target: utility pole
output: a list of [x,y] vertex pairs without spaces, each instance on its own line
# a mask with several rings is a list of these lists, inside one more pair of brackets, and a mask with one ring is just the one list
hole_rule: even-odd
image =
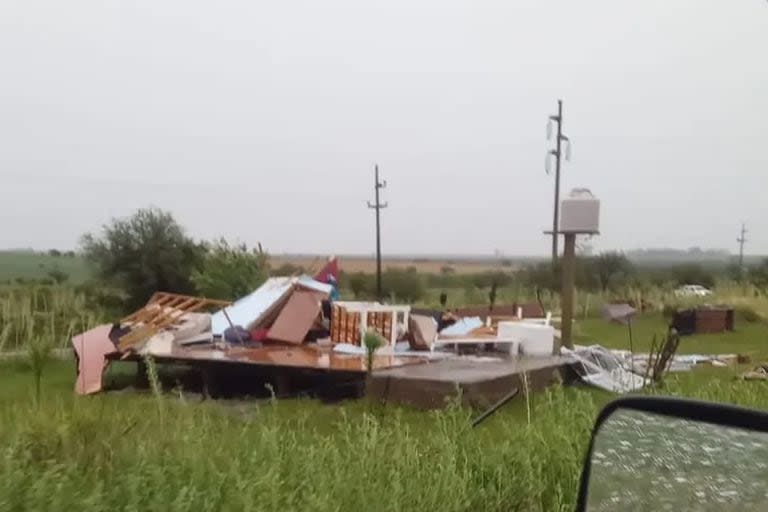
[[375,183],[374,187],[375,193],[375,203],[368,202],[368,208],[375,210],[376,228],[376,250],[377,286],[377,299],[381,300],[382,296],[382,271],[381,248],[380,223],[380,214],[381,210],[388,207],[388,202],[380,203],[380,190],[387,187],[386,180],[380,182],[379,175],[379,170],[378,165],[375,165]]
[[574,349],[572,338],[572,318],[573,320],[575,257],[576,233],[564,233],[564,253],[562,263],[561,314],[561,345],[570,349]]
[[556,264],[558,257],[559,216],[560,199],[560,179],[562,148],[562,143],[566,142],[566,160],[570,160],[570,140],[562,133],[563,121],[563,104],[562,100],[558,100],[558,113],[549,117],[547,128],[547,139],[551,141],[552,123],[553,121],[557,123],[556,148],[548,152],[545,164],[547,174],[550,174],[550,157],[555,156],[555,183],[554,206],[552,238],[552,262],[553,266]]
[[739,271],[741,277],[744,273],[744,262],[743,264],[744,256],[744,245],[747,241],[745,236],[747,232],[746,228],[744,223],[742,223],[741,228],[740,237],[736,239],[739,244],[740,249],[739,250]]

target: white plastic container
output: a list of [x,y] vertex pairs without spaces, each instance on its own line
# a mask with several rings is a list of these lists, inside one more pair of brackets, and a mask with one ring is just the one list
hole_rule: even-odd
[[597,233],[599,230],[599,223],[600,201],[595,197],[586,189],[574,189],[569,196],[561,200],[561,211],[559,228],[561,232],[572,233]]
[[511,339],[519,341],[519,351],[521,355],[528,356],[552,356],[554,349],[554,329],[552,326],[523,322],[500,322],[498,326],[498,338],[503,339]]

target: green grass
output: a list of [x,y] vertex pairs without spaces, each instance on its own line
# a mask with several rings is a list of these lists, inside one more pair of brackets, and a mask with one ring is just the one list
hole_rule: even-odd
[[[434,413],[374,405],[363,400],[330,406],[312,400],[256,401],[235,406],[183,396],[112,392],[90,397],[76,397],[72,392],[74,365],[67,361],[49,362],[44,377],[41,403],[35,405],[32,374],[24,362],[0,362],[0,510],[227,510],[573,510],[583,455],[596,414],[611,395],[580,388],[553,388],[532,397],[530,422],[522,399],[475,430],[468,427],[472,412],[457,407]],[[661,392],[768,409],[768,384],[732,380],[729,373],[710,373],[673,375]]]
[[[573,510],[581,466],[593,420],[611,394],[581,387],[559,388],[533,394],[528,403],[522,396],[474,431],[469,426],[473,412],[456,407],[432,413],[370,403],[363,400],[328,406],[309,399],[202,403],[191,395],[114,392],[79,398],[72,393],[75,371],[72,361],[50,361],[44,366],[39,402],[36,397],[32,367],[25,361],[0,361],[0,510],[195,510],[532,510]],[[99,313],[90,309],[86,299],[67,287],[37,287],[0,294],[0,346],[23,350],[38,343],[63,346],[73,330],[99,322]],[[668,377],[662,389],[644,391],[723,402],[768,409],[768,383],[735,380],[738,369],[705,368]],[[744,352],[759,361],[766,357],[766,324],[748,324],[737,317],[736,333],[685,338],[683,352]],[[626,328],[593,318],[578,320],[579,340],[626,348]],[[658,313],[640,316],[634,324],[637,350],[647,347],[653,333],[662,333],[666,324]],[[110,379],[120,376],[124,364],[110,372]]]
[[0,458],[0,510],[63,510],[70,508],[98,510],[571,510],[581,461],[596,406],[590,394],[560,391],[539,396],[532,409],[534,421],[529,424],[512,411],[505,411],[475,431],[469,427],[470,412],[456,408],[439,413],[427,413],[395,408],[383,408],[360,401],[333,407],[310,400],[255,402],[236,412],[220,403],[193,403],[166,396],[109,393],[93,397],[74,397],[71,391],[73,369],[70,363],[57,362],[48,367],[40,407],[32,404],[30,373],[22,364],[0,365],[0,437],[4,441]]
[[[768,360],[768,324],[764,321],[748,322],[737,314],[735,321],[735,331],[731,332],[686,336],[681,339],[679,353],[718,354],[741,354],[750,356],[754,360]],[[627,327],[598,318],[589,318],[576,321],[577,342],[584,344],[598,344],[611,348],[629,350],[629,339]],[[632,321],[633,346],[636,352],[648,352],[654,335],[660,340],[666,331],[668,323],[659,312],[639,316]]]
[[52,256],[48,254],[29,251],[0,251],[0,282],[7,281],[13,281],[20,278],[28,280],[33,279],[43,279],[48,277],[48,271],[55,268],[59,269],[69,276],[67,282],[75,284],[85,282],[92,274],[86,261],[81,256]]

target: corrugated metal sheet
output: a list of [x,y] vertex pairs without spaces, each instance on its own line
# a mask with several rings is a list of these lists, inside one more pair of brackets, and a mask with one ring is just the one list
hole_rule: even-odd
[[[226,308],[226,312],[234,325],[239,325],[249,330],[275,307],[285,300],[293,288],[298,286],[330,295],[331,286],[317,281],[308,276],[299,277],[276,277],[270,278],[260,287],[252,293],[236,301],[230,306]],[[212,333],[218,337],[230,326],[223,311],[218,311],[212,315]]]

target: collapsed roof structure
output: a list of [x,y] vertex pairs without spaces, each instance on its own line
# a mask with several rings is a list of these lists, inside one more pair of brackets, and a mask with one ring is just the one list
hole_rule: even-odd
[[[354,378],[362,382],[373,374],[388,369],[424,366],[416,380],[402,379],[406,386],[423,386],[423,382],[467,379],[468,384],[496,379],[500,384],[499,375],[516,375],[528,368],[543,368],[550,372],[562,368],[567,360],[553,356],[556,331],[550,324],[551,315],[545,315],[538,305],[504,305],[443,311],[416,309],[410,306],[338,300],[338,261],[332,257],[316,276],[302,275],[271,277],[255,290],[233,302],[158,292],[139,310],[111,324],[97,326],[72,338],[72,345],[78,359],[78,377],[74,390],[79,394],[92,394],[102,390],[104,373],[112,360],[141,362],[148,355],[159,363],[181,364],[204,372],[212,368],[247,369],[253,377],[265,376],[279,383],[323,376],[333,379]],[[365,343],[368,333],[375,333],[382,344],[369,360]],[[453,365],[478,367],[470,372],[453,370],[447,360],[456,360]],[[523,311],[540,315],[532,320],[523,318]],[[527,358],[538,358],[534,366],[519,361]],[[441,399],[430,399],[429,404],[441,403]],[[455,386],[443,393],[455,392]],[[496,362],[491,372],[489,362]]]

